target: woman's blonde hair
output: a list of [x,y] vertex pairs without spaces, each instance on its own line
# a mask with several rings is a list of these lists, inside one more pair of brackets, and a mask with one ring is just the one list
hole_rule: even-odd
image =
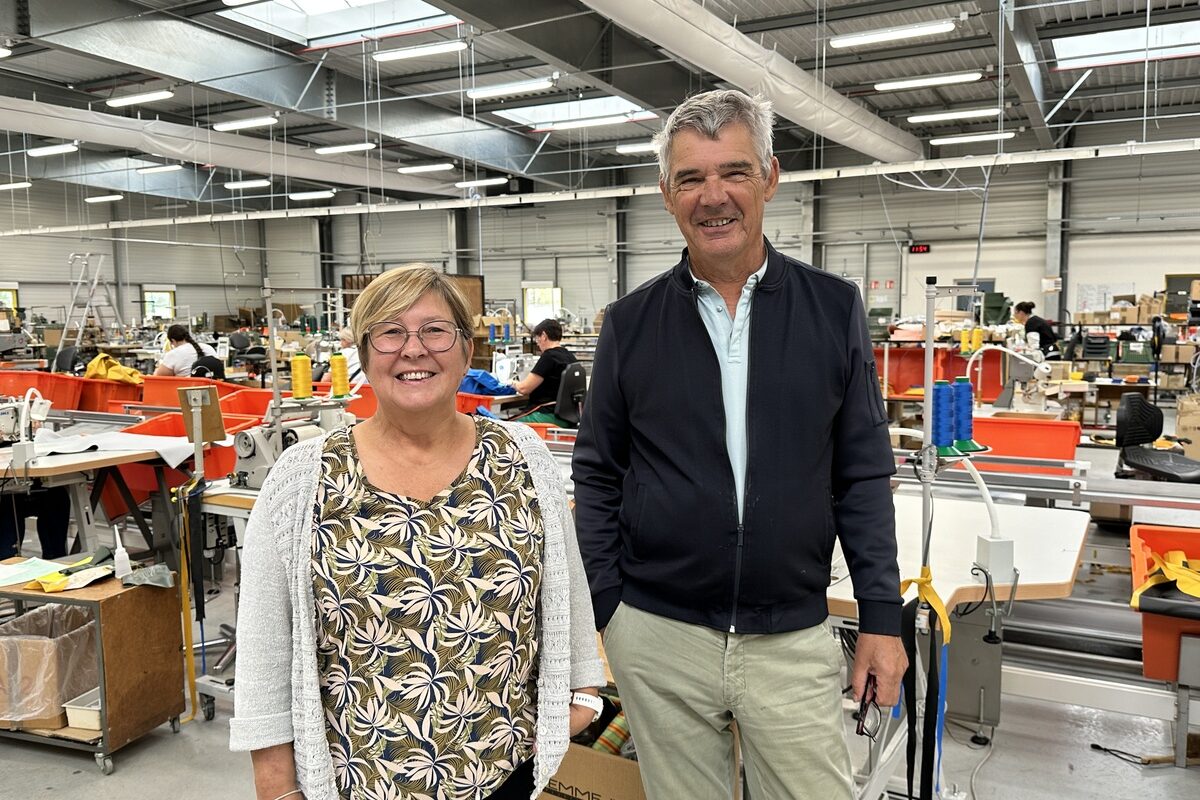
[[473,320],[465,298],[456,285],[443,273],[424,263],[414,263],[387,271],[370,282],[355,301],[350,318],[350,326],[359,349],[360,362],[366,365],[373,352],[366,337],[368,328],[375,323],[393,319],[411,308],[427,293],[432,292],[445,301],[451,312],[452,322],[460,330],[461,346],[465,355],[470,342],[473,328]]

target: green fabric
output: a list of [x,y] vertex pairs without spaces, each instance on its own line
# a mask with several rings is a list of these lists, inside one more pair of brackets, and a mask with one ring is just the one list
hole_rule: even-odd
[[553,424],[559,427],[572,428],[570,424],[550,412],[540,411],[527,414],[521,416],[517,421],[529,423],[546,423]]

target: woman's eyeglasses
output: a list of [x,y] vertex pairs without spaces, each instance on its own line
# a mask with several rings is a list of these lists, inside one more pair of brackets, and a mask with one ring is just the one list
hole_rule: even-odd
[[367,327],[367,338],[373,349],[381,353],[395,353],[404,348],[408,341],[410,335],[415,334],[426,349],[431,352],[445,352],[454,346],[460,331],[452,322],[445,320],[436,320],[424,324],[415,331],[410,331],[398,324],[391,322],[379,322]]

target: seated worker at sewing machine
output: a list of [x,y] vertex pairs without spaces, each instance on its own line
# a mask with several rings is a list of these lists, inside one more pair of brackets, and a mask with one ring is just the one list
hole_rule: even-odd
[[571,427],[552,412],[557,400],[562,373],[568,365],[577,361],[577,357],[561,344],[563,332],[561,323],[554,319],[546,319],[536,325],[532,332],[532,338],[541,355],[528,377],[522,380],[516,380],[511,383],[519,393],[530,398],[525,410],[517,416],[524,422],[547,423]]
[[348,325],[340,329],[338,336],[341,345],[339,351],[346,359],[348,379],[352,385],[361,380],[367,382],[366,376],[362,368],[357,346],[354,339],[352,330]]
[[153,373],[158,376],[191,376],[198,365],[207,369],[206,375],[219,379],[224,379],[224,365],[216,356],[216,352],[211,346],[197,342],[184,325],[174,324],[167,329],[167,336],[170,346]]
[[67,555],[67,535],[71,512],[71,505],[67,489],[63,487],[44,488],[35,480],[34,487],[28,494],[17,492],[0,495],[0,560],[20,555],[26,530],[26,518],[32,516],[37,518],[37,531],[41,546],[41,556],[45,559],[56,559]]

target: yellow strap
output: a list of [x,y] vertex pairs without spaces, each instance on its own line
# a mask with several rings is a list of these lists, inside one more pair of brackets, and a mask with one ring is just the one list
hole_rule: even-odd
[[1179,550],[1166,551],[1164,557],[1150,551],[1149,556],[1155,568],[1140,587],[1134,590],[1129,604],[1134,608],[1139,610],[1140,596],[1149,588],[1165,583],[1174,582],[1178,590],[1200,600],[1200,570],[1191,567],[1184,551]]
[[943,602],[933,586],[931,573],[929,565],[922,566],[920,578],[905,579],[901,582],[900,591],[902,595],[914,584],[917,588],[918,598],[932,608],[938,619],[944,635],[944,643],[948,644],[951,638],[951,626],[948,614]]

